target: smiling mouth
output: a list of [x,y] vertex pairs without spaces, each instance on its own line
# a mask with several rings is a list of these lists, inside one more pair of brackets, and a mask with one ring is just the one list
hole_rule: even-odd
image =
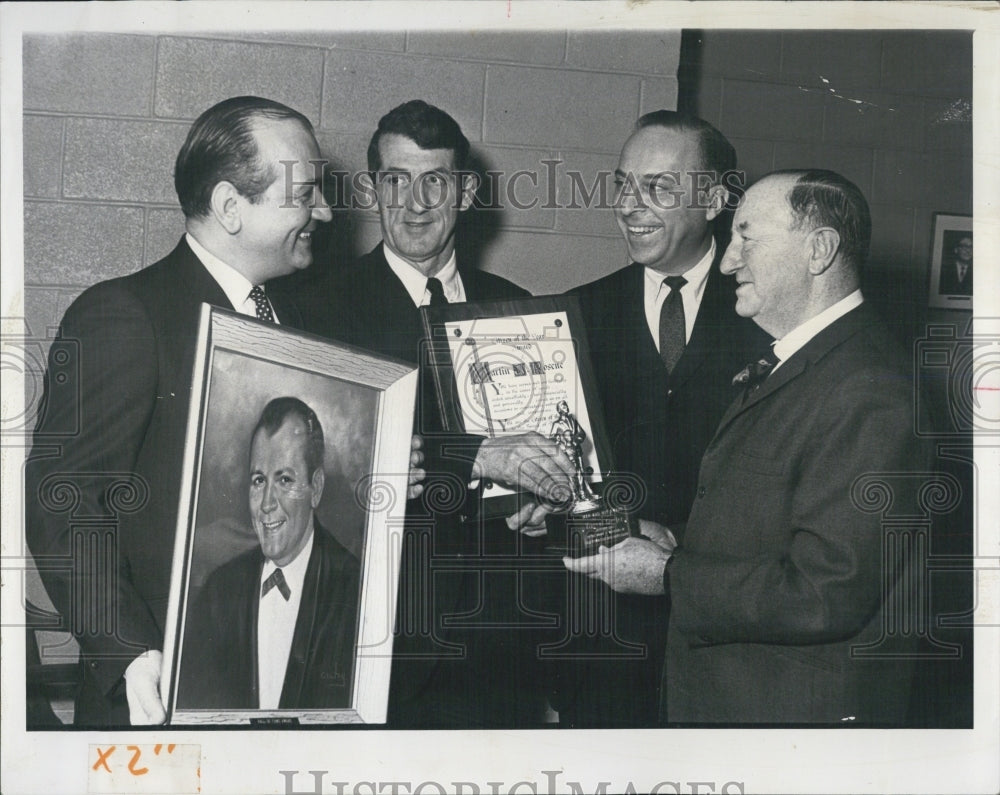
[[263,521],[260,523],[264,533],[273,533],[279,529],[285,522],[284,518],[270,522]]
[[651,234],[658,231],[659,227],[655,226],[626,225],[626,228],[629,235],[640,236]]

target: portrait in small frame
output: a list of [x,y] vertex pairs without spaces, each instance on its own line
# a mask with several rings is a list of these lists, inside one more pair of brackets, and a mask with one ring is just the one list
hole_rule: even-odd
[[973,290],[973,233],[971,216],[937,213],[934,217],[934,225],[930,281],[930,296],[929,305],[933,307],[971,310]]
[[185,453],[185,465],[164,650],[163,693],[171,724],[278,725],[384,722],[388,695],[399,541],[405,504],[416,374],[413,367],[206,305],[203,309]]

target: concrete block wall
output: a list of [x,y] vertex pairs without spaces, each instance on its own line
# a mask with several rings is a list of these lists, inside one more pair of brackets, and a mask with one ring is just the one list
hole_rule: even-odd
[[[168,253],[184,230],[172,183],[173,161],[192,120],[211,104],[230,96],[252,93],[277,99],[305,113],[315,124],[323,153],[333,168],[351,172],[364,168],[367,142],[381,115],[400,102],[421,97],[455,115],[472,143],[477,164],[483,170],[538,173],[537,190],[526,176],[516,182],[520,199],[537,205],[530,209],[479,210],[467,223],[466,246],[485,269],[504,274],[536,293],[561,291],[623,265],[626,255],[609,210],[557,207],[570,199],[564,165],[553,171],[541,161],[561,161],[581,171],[587,187],[598,169],[613,170],[620,147],[636,117],[649,109],[676,106],[680,32],[579,32],[461,33],[376,31],[366,32],[182,35],[87,34],[26,36],[23,43],[26,315],[32,335],[45,337],[80,290],[99,280],[135,271]],[[367,250],[380,238],[375,212],[345,210],[339,214],[327,247],[318,252],[316,267],[338,267],[351,252]]]
[[[856,182],[870,201],[874,221],[869,276],[872,294],[888,302],[892,291],[893,309],[916,318],[927,306],[933,213],[972,214],[972,33],[960,31],[744,31],[706,30],[686,32],[680,69],[681,106],[692,110],[719,127],[737,147],[740,163],[751,181],[773,168],[830,167]],[[929,313],[940,320],[946,313]]]

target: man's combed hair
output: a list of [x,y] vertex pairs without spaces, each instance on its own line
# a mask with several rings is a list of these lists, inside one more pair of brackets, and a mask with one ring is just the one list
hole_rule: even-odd
[[251,436],[251,444],[257,433],[262,431],[268,434],[269,439],[275,434],[289,417],[298,418],[307,429],[307,442],[305,450],[305,461],[307,468],[307,474],[310,478],[315,470],[323,466],[325,445],[323,430],[316,414],[307,404],[295,397],[280,397],[272,400],[266,405]]
[[798,177],[788,196],[789,205],[799,227],[805,224],[810,228],[829,227],[837,231],[840,237],[840,253],[843,259],[857,269],[861,268],[867,260],[871,237],[871,217],[868,203],[858,187],[840,174],[829,170],[815,169],[803,171],[774,172]]
[[698,139],[701,156],[701,170],[715,174],[714,183],[722,182],[724,175],[735,170],[737,163],[736,150],[720,131],[704,120],[692,115],[664,109],[651,112],[640,117],[634,126],[636,130],[651,127],[658,127],[682,133],[693,134]]
[[299,122],[309,131],[313,131],[311,123],[304,115],[281,103],[255,96],[242,96],[225,100],[206,110],[193,124],[175,162],[174,179],[175,187],[184,215],[189,218],[205,217],[209,212],[211,195],[218,182],[228,181],[244,196],[255,204],[277,176],[274,164],[263,164],[254,133],[256,124],[262,120],[291,120]]
[[446,112],[422,100],[415,99],[395,107],[381,118],[368,146],[367,154],[368,170],[374,173],[382,168],[379,150],[379,141],[384,134],[397,134],[410,139],[423,149],[448,149],[454,153],[454,166],[457,171],[466,170],[471,145],[457,122]]

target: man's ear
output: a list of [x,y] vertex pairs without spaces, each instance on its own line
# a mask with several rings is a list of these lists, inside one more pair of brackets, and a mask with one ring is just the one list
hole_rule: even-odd
[[811,231],[809,235],[809,245],[811,249],[809,253],[809,271],[814,276],[822,274],[832,265],[840,247],[840,236],[837,231],[829,227],[820,227]]
[[480,183],[480,178],[478,174],[474,172],[460,172],[460,182],[461,200],[459,204],[460,211],[465,211],[471,206],[473,202]]
[[711,221],[719,215],[725,207],[728,199],[729,193],[725,186],[719,184],[714,185],[705,192],[705,198],[707,203],[706,210],[706,220]]
[[242,221],[240,209],[240,199],[242,198],[236,188],[229,181],[221,181],[214,186],[210,198],[210,212],[217,222],[230,234],[237,234],[242,229]]
[[311,480],[312,489],[311,506],[315,510],[320,503],[325,483],[325,474],[322,464],[315,469],[312,475]]

